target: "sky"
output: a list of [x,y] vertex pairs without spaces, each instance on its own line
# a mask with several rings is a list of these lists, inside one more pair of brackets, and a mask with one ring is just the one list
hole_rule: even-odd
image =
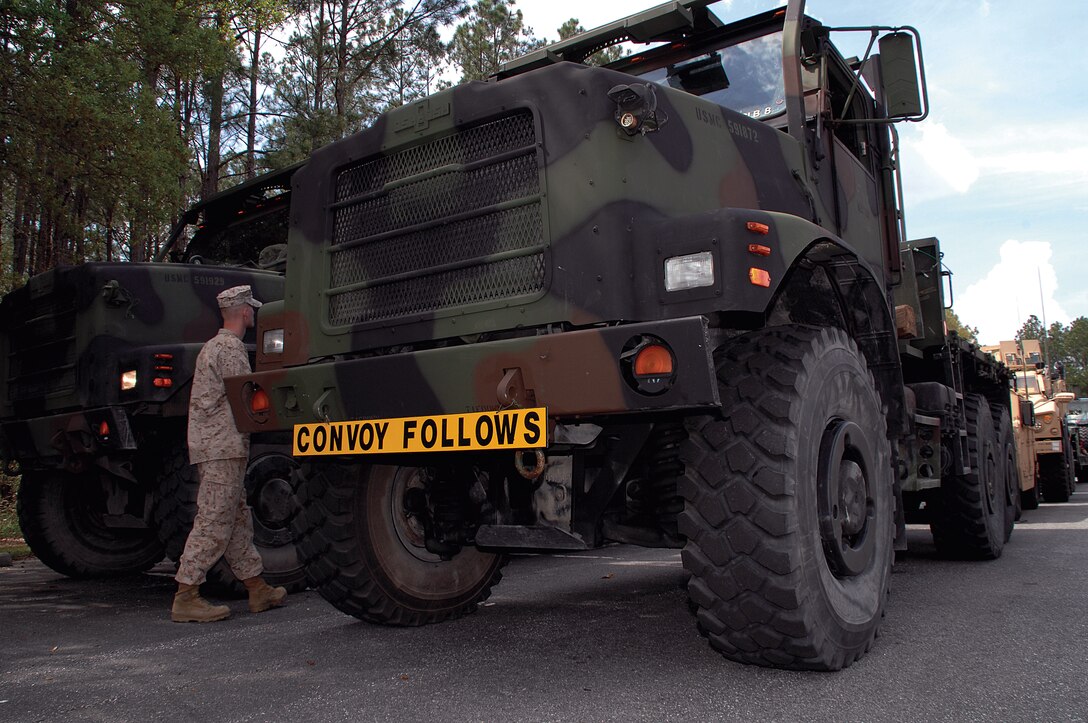
[[[805,12],[829,26],[910,25],[920,31],[931,111],[922,123],[899,124],[907,233],[909,238],[939,237],[946,267],[953,272],[954,310],[962,322],[979,330],[979,342],[988,344],[1011,338],[1030,315],[1065,324],[1088,313],[1088,118],[1083,30],[1088,24],[1088,1],[1070,0],[809,0]],[[536,36],[556,40],[558,27],[572,16],[588,29],[659,4],[653,0],[517,0],[517,6]],[[725,0],[716,6],[723,21],[738,19],[785,4],[763,0]],[[868,35],[838,32],[831,37],[846,55],[862,55]]]

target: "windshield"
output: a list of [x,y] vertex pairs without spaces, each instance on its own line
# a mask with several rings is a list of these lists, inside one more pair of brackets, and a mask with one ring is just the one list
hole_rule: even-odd
[[1029,394],[1040,394],[1042,393],[1039,386],[1038,379],[1035,375],[1024,375],[1022,374],[1015,377],[1015,382],[1018,390],[1025,391]]
[[198,229],[186,250],[187,260],[224,265],[243,265],[269,267],[278,259],[279,248],[287,243],[290,204],[281,201],[263,212],[240,215],[228,225],[219,225],[209,222]]
[[648,71],[639,75],[645,80],[681,89],[756,119],[764,119],[782,114],[785,110],[785,97],[781,58],[782,32],[778,31],[711,52],[679,63]]

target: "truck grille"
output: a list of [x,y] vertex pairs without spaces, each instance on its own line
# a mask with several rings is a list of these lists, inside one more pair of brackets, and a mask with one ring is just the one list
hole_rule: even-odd
[[48,296],[28,302],[27,314],[9,333],[8,394],[11,403],[71,393],[76,387],[76,375],[75,304],[69,294]]
[[542,193],[533,115],[527,109],[385,156],[369,159],[338,173],[335,186],[336,199],[333,205],[329,321],[334,326],[378,321],[463,307],[468,305],[537,294],[544,289],[545,275]]

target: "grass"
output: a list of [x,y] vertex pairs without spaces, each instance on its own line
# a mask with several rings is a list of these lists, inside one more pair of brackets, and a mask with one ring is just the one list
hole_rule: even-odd
[[31,552],[23,540],[16,511],[16,498],[19,486],[19,478],[0,474],[0,553],[10,553],[13,559],[22,559],[30,556]]

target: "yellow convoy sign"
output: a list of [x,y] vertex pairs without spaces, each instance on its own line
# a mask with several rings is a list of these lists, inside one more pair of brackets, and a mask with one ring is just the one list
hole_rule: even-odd
[[487,412],[295,425],[293,435],[293,456],[309,456],[402,453],[542,448],[547,446],[546,408],[531,408]]

